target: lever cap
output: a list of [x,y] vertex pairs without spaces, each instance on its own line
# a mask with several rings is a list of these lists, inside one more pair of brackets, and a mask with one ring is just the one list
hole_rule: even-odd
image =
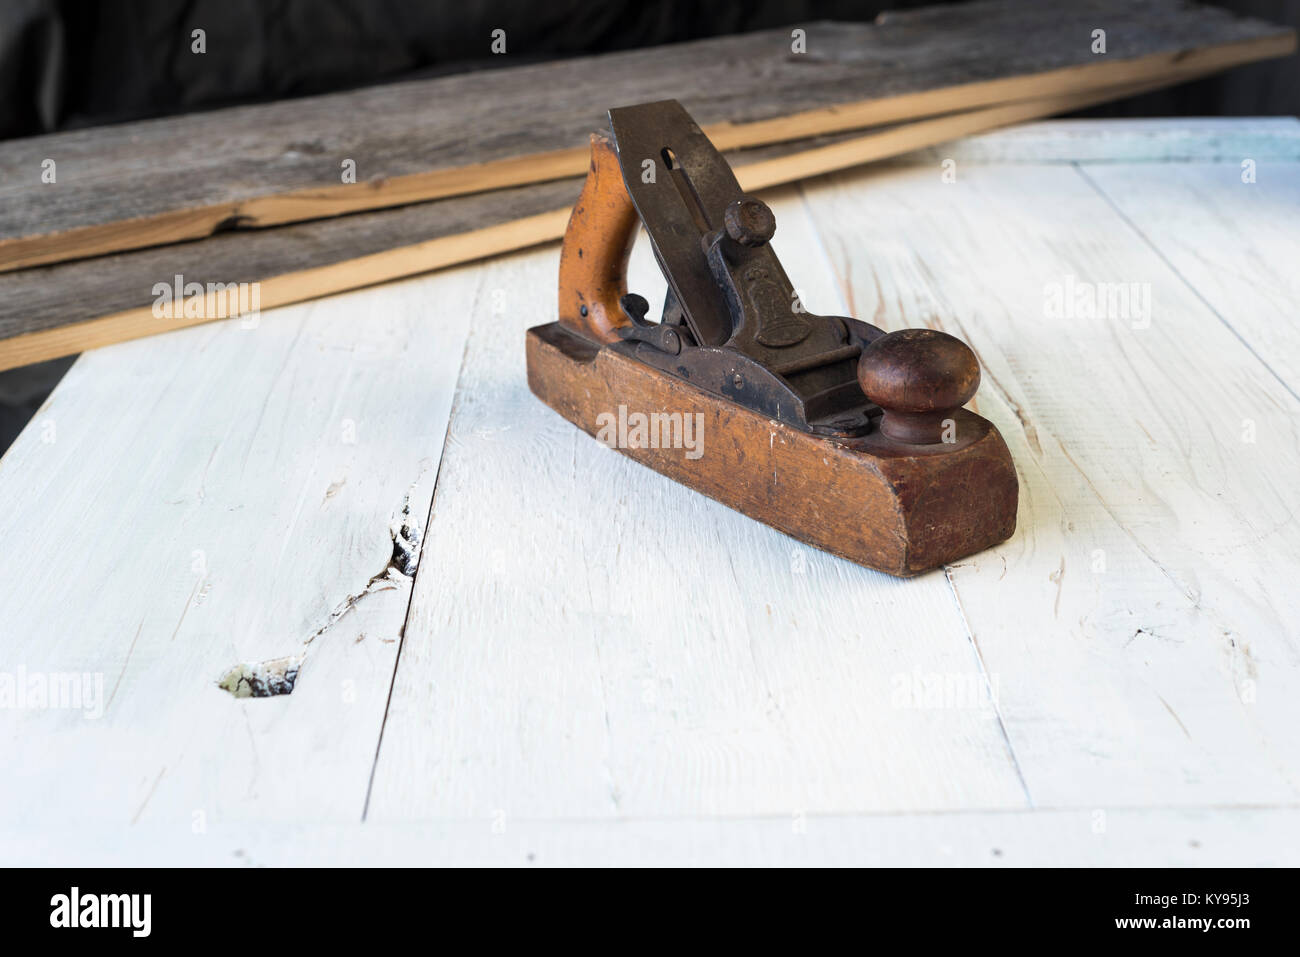
[[973,351],[962,341],[945,333],[929,329],[908,329],[887,334],[875,340],[863,352],[858,365],[858,381],[865,395],[884,411],[880,430],[890,438],[911,444],[935,444],[943,441],[943,422],[976,394],[980,380],[979,363]]

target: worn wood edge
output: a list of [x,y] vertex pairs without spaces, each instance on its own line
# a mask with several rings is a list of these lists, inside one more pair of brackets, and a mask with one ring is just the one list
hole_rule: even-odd
[[1204,73],[1199,71],[1189,75],[1080,93],[1070,93],[986,108],[900,125],[869,135],[740,167],[735,172],[745,190],[757,190],[844,169],[856,165],[902,154],[964,136],[1080,108],[1161,88]]
[[965,409],[956,413],[961,442],[941,452],[893,444],[850,445],[805,433],[726,400],[713,397],[609,348],[600,348],[557,322],[530,329],[525,337],[529,390],[549,407],[591,436],[599,433],[602,413],[617,417],[619,410],[701,416],[700,455],[692,461],[683,449],[618,447],[622,454],[741,513],[832,554],[899,577],[911,577],[1005,541],[1015,532],[1018,480],[1006,445],[994,425]]
[[[506,250],[523,249],[561,236],[570,211],[565,208],[468,232],[451,235],[334,264],[289,273],[261,281],[260,307],[267,309],[370,286],[484,258]],[[0,370],[214,321],[238,316],[227,297],[205,295],[203,316],[155,316],[152,307],[142,307],[38,332],[16,336],[0,343]]]
[[[736,175],[743,189],[755,191],[897,155],[971,134],[1160,88],[1189,77],[1156,81],[1038,99],[909,123],[826,146],[736,167]],[[566,207],[526,218],[260,280],[260,307],[267,309],[389,281],[518,250],[561,238],[571,211]],[[237,315],[223,298],[206,302],[202,317],[157,317],[151,307],[142,307],[16,336],[0,341],[0,371]]]
[[56,830],[7,822],[0,826],[0,842],[12,867],[203,867],[426,866],[433,860],[444,866],[799,866],[988,867],[993,847],[1000,866],[1223,867],[1300,866],[1300,807],[1192,805],[1181,807],[1107,807],[1105,832],[1095,831],[1096,807],[895,812],[807,813],[807,832],[792,833],[788,820],[754,815],[590,818],[511,817],[508,829],[496,833],[472,816],[405,821],[323,822],[297,820],[214,821],[200,840],[176,840],[175,826],[143,821],[132,827],[109,827],[79,818]]
[[1289,55],[1297,49],[1295,32],[1179,52],[1150,54],[1125,60],[1115,60],[946,87],[807,111],[771,120],[704,129],[720,150],[747,147],[857,129],[1057,95],[1080,93],[1155,80],[1172,81],[1178,77],[1197,76],[1251,62]]
[[[167,213],[68,230],[0,240],[0,272],[204,237],[233,222],[240,228],[267,227],[581,175],[587,166],[587,148],[576,147],[482,163],[349,184],[270,194],[236,202],[174,210]],[[831,106],[747,124],[711,124],[704,129],[720,150],[749,148],[1007,103],[1018,103],[1158,80],[1162,85],[1259,60],[1288,55],[1297,49],[1294,32],[1184,51],[1156,53],[1126,60],[1099,59],[1096,63]]]

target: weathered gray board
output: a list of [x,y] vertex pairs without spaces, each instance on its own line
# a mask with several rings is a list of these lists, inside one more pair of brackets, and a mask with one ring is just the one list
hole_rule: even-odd
[[[1295,36],[1285,28],[1176,0],[1086,0],[1066,8],[1023,0],[992,1],[884,15],[874,24],[819,22],[739,36],[384,86],[337,94],[0,143],[0,271],[200,237],[222,229],[280,224],[579,174],[585,169],[585,137],[609,106],[678,97],[724,148],[765,144],[1005,102],[1150,79],[1177,69],[1214,69],[1289,52]],[[356,184],[341,183],[343,165],[355,162]],[[1105,54],[1094,52],[1096,29],[1106,30]],[[54,162],[55,183],[42,182],[48,159]],[[793,30],[805,31],[798,53]]]
[[[237,314],[283,305],[416,274],[560,238],[578,185],[577,179],[444,199],[400,208],[243,233],[0,274],[0,370]],[[901,124],[865,133],[841,134],[735,152],[730,157],[744,188],[757,190],[944,143],[950,152],[954,138],[1079,108],[1163,85],[1150,83],[1011,103]],[[166,314],[158,313],[158,285],[168,292],[175,281],[185,284]],[[240,283],[253,285],[254,291],[213,298],[211,283],[226,289]],[[1251,156],[1271,157],[1279,144],[1257,143]]]
[[[0,370],[206,321],[353,289],[559,238],[580,186],[575,179],[437,200],[398,208],[234,234],[0,274]],[[839,134],[731,153],[731,160],[745,189],[758,189],[901,154],[958,137],[1111,99],[1152,87],[1148,84],[1023,101],[893,126],[864,134]],[[177,282],[182,288],[167,302],[158,298],[159,283],[166,294]],[[232,302],[229,288],[252,283],[253,289],[238,288]],[[217,299],[210,283],[226,290]]]

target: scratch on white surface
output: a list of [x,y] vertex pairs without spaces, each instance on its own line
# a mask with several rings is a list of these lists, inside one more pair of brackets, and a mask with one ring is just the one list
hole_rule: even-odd
[[337,481],[331,483],[327,488],[321,503],[322,507],[332,498],[335,496],[346,483],[347,479],[345,475],[345,477]]
[[1074,458],[1058,437],[1056,441],[1064,455],[1095,496],[1099,504],[1115,525],[1154,566],[1186,599],[1196,611],[1206,615],[1226,635],[1232,631],[1213,609],[1202,604],[1199,589],[1185,582],[1183,578],[1158,557],[1138,535],[1136,531],[1119,516],[1088,474]]
[[1030,420],[1022,407],[1021,403],[1012,398],[1011,394],[993,374],[988,364],[981,363],[981,372],[982,382],[989,384],[995,393],[999,396],[1015,417],[1019,423],[1026,442],[1036,459],[1041,459],[1043,452],[1036,427]]
[[105,705],[105,711],[110,707],[115,696],[120,686],[127,669],[144,624],[144,619],[142,619],[128,649],[122,668]]
[[1054,604],[1054,617],[1059,619],[1059,608],[1063,586],[1063,582],[1065,571],[1065,557],[1062,555],[1060,564],[1056,570],[1049,575],[1049,579],[1057,585],[1056,594]]
[[155,792],[159,783],[167,768],[163,766],[146,795],[143,802],[137,810],[131,821],[132,825],[136,824]]
[[1193,739],[1190,733],[1175,711],[1164,698],[1163,696],[1157,695],[1162,704],[1186,736],[1189,740]]
[[350,594],[332,610],[325,623],[303,641],[309,645],[331,628],[360,602],[365,597],[378,591],[393,590],[401,587],[402,572],[397,571],[391,559],[389,565],[380,573],[372,577],[367,583],[364,589],[354,594]]
[[297,654],[283,656],[260,662],[246,662],[234,665],[224,673],[216,684],[236,698],[280,696],[292,694],[307,653],[306,648],[333,626],[366,597],[377,592],[404,589],[409,594],[412,580],[418,567],[421,553],[421,528],[411,513],[411,499],[420,480],[428,469],[427,464],[405,494],[402,506],[394,515],[389,526],[392,548],[387,564],[380,572],[371,577],[360,591],[348,595],[331,611],[324,624],[303,640],[304,650]]
[[173,631],[169,640],[174,641],[182,626],[189,609],[194,603],[195,595],[199,592],[200,586],[204,585],[204,579],[200,578],[195,584],[186,602],[185,606],[174,630]]
[[393,548],[387,565],[377,574],[371,577],[364,588],[357,593],[348,595],[331,613],[324,625],[306,639],[304,644],[310,644],[331,627],[367,596],[376,592],[408,587],[418,567],[420,556],[421,533],[418,525],[412,520],[410,500],[419,480],[417,479],[405,496],[401,510],[392,519],[389,530]]

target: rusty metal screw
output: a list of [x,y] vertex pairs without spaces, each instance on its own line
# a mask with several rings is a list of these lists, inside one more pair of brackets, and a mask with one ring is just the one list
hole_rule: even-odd
[[734,201],[724,210],[724,220],[727,233],[736,242],[749,247],[764,246],[773,236],[776,228],[775,217],[770,207],[757,198],[747,197],[741,200]]

